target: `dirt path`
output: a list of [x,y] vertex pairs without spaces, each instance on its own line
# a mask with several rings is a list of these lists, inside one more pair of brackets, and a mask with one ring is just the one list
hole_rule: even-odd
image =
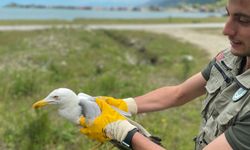
[[189,29],[179,28],[175,28],[177,29],[151,29],[146,31],[148,31],[161,34],[166,34],[176,38],[180,40],[180,41],[187,42],[194,44],[207,51],[210,55],[210,57],[214,57],[218,52],[228,47],[229,46],[229,42],[225,36],[221,34],[217,34],[205,32],[200,32],[199,30]]

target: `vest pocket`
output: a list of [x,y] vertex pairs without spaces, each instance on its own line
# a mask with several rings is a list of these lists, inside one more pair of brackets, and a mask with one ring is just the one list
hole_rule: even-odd
[[216,137],[218,125],[216,121],[215,121],[213,117],[210,117],[207,121],[205,126],[203,128],[204,135],[203,136],[203,140],[204,140],[208,143],[209,143],[215,139]]
[[206,86],[205,86],[207,91],[209,94],[214,93],[221,87],[224,81],[224,78],[220,72],[216,67],[212,67],[209,80],[207,82]]
[[235,114],[225,113],[221,113],[223,114],[220,114],[216,120],[217,124],[218,122],[217,126],[218,130],[217,128],[217,132],[215,136],[217,136],[221,134],[233,124],[233,117],[234,119],[237,115],[237,113]]
[[226,113],[222,113],[216,118],[215,118],[211,115],[212,116],[208,117],[206,121],[201,128],[202,133],[203,133],[200,138],[200,141],[206,141],[208,143],[212,142],[212,141],[226,130],[230,126],[234,123],[234,119],[237,115],[236,111],[234,114],[227,113],[225,112]]
[[238,115],[242,110],[244,106],[245,102],[246,101],[240,101],[236,103],[232,102],[228,104],[228,105],[220,114],[216,119],[216,120],[218,123],[219,128],[218,129],[222,132],[224,132],[228,127],[233,125],[235,122],[238,116]]
[[[203,103],[203,104],[202,108],[201,113],[203,117],[208,118],[206,117],[205,117],[207,113],[209,105],[214,99],[217,95],[219,91],[221,86],[222,86],[223,82],[223,80],[219,80],[216,78],[211,78],[207,83],[205,87],[207,92],[207,96]],[[211,111],[213,111],[211,107],[210,110]]]

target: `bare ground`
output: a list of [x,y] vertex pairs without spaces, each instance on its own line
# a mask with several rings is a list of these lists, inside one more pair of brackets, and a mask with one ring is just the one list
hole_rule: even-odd
[[202,32],[199,30],[179,28],[174,28],[176,29],[149,29],[145,30],[148,31],[161,34],[166,34],[176,38],[183,42],[188,42],[196,45],[205,50],[209,53],[210,57],[214,57],[218,52],[228,47],[229,46],[229,42],[225,36],[221,34],[217,34],[206,32]]

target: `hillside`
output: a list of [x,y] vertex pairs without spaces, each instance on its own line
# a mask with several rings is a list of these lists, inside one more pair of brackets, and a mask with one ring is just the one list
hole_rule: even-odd
[[146,5],[151,6],[161,6],[165,7],[176,6],[180,4],[185,4],[183,3],[188,4],[206,4],[218,2],[218,0],[174,0],[176,1],[170,0],[152,0],[147,3],[146,4]]

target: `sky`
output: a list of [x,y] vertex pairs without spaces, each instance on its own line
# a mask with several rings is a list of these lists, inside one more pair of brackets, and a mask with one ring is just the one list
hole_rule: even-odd
[[0,6],[3,6],[10,3],[15,2],[13,3],[24,4],[34,4],[51,5],[59,5],[76,6],[135,6],[143,4],[151,0],[0,0]]

